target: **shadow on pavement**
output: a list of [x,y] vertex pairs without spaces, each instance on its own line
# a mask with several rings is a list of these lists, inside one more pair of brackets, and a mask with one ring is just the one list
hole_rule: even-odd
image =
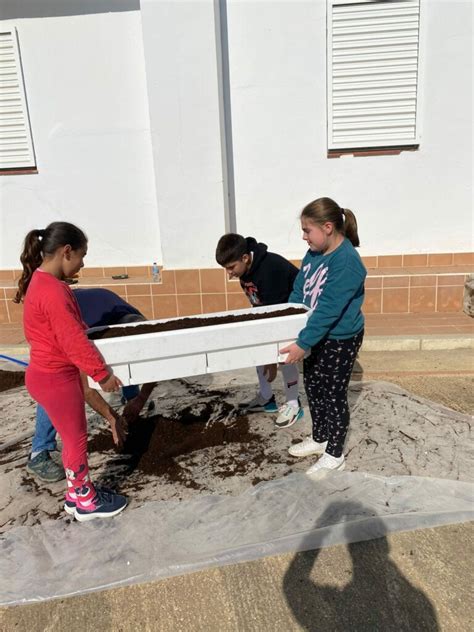
[[[434,607],[426,595],[407,580],[389,556],[390,550],[386,536],[371,540],[348,544],[347,548],[351,558],[352,576],[343,587],[335,587],[318,581],[318,577],[335,576],[340,580],[341,569],[325,569],[318,559],[322,550],[310,550],[296,554],[290,564],[283,581],[284,595],[301,629],[311,632],[326,630],[333,632],[406,632],[420,631],[433,632],[440,630]],[[364,507],[358,503],[332,503],[322,516],[319,524],[325,526],[332,524],[334,516],[364,515]],[[345,532],[348,539],[353,539],[355,529],[362,529],[356,522],[346,524]],[[384,533],[382,522],[378,519],[377,533]]]

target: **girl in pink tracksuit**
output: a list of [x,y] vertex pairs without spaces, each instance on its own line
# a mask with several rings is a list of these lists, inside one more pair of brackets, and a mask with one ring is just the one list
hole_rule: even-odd
[[26,372],[26,386],[30,394],[46,411],[61,438],[63,445],[62,457],[67,479],[67,488],[65,510],[81,521],[114,516],[124,509],[127,503],[125,497],[95,487],[89,476],[87,453],[87,427],[84,395],[80,375],[81,370],[98,383],[107,392],[117,390],[121,385],[120,381],[106,365],[100,353],[88,339],[76,300],[65,279],[73,276],[81,269],[87,250],[87,238],[80,228],[65,222],[54,222],[44,229],[32,230],[26,236],[21,259],[23,270],[15,302],[24,301],[24,332],[30,347],[30,363]]

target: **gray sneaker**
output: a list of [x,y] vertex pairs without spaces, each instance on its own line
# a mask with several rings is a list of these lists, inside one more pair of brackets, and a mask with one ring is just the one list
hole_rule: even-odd
[[278,408],[275,400],[275,396],[273,394],[269,400],[266,400],[259,394],[250,401],[248,402],[240,403],[238,407],[241,412],[253,412],[274,413],[278,413]]
[[44,450],[34,457],[29,459],[26,466],[27,471],[34,475],[41,480],[45,482],[56,482],[65,479],[65,473],[63,467],[55,462],[51,457],[49,451]]

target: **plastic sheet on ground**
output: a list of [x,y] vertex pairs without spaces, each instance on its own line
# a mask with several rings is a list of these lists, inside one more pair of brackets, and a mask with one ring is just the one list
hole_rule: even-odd
[[472,520],[473,485],[467,482],[406,476],[385,477],[357,472],[340,472],[320,482],[312,481],[300,473],[258,485],[237,496],[200,496],[190,500],[151,502],[111,520],[68,524],[50,521],[31,527],[16,527],[0,539],[0,605],[15,604],[82,593],[182,574],[213,566],[235,563],[286,552],[293,552],[381,537],[390,532],[430,527]]

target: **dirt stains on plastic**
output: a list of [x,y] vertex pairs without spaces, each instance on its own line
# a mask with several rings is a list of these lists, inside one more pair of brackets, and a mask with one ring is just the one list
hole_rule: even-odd
[[[148,482],[150,477],[162,477],[170,483],[178,483],[190,488],[200,490],[205,489],[193,477],[192,458],[182,459],[190,455],[202,458],[205,451],[211,448],[222,449],[225,454],[208,461],[213,475],[222,478],[244,475],[266,462],[273,463],[279,457],[267,453],[263,437],[251,430],[248,417],[239,413],[231,404],[216,398],[209,401],[186,407],[167,417],[157,415],[147,418],[141,418],[130,427],[128,437],[123,450],[113,461],[113,467],[105,477],[108,483],[118,485],[124,490],[139,489]],[[89,452],[110,451],[114,449],[110,432],[104,429],[90,437]]]

